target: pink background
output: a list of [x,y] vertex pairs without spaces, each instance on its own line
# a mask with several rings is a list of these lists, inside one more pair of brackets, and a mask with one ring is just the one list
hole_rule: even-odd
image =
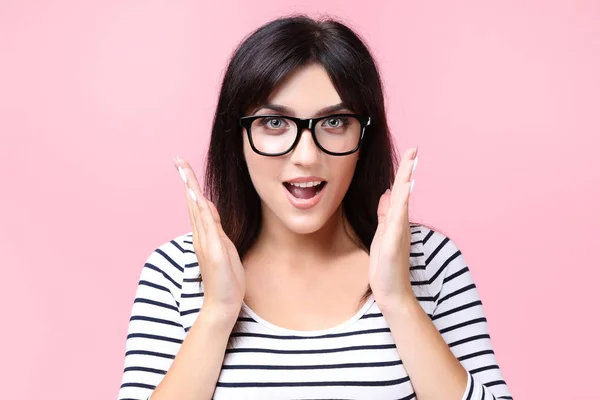
[[357,4],[346,1],[223,1],[204,5],[199,1],[1,1],[0,8],[0,169],[2,186],[0,225],[2,330],[2,397],[6,399],[116,399],[122,371],[127,324],[136,285],[144,260],[155,247],[189,230],[182,184],[170,160],[176,154],[190,160],[200,172],[220,80],[230,52],[247,33],[273,17],[295,11],[333,14],[345,19],[362,34],[373,49],[384,79],[390,120],[400,150],[419,144],[419,164],[411,207],[412,219],[436,226],[458,243],[469,263],[483,299],[498,360],[515,399],[600,399],[598,385],[598,258],[600,218],[600,166],[598,160],[600,125],[600,1],[484,1],[424,2],[370,1]]

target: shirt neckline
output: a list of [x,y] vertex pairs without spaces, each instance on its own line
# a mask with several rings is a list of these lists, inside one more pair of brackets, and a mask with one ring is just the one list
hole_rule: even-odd
[[373,295],[371,294],[365,303],[357,313],[347,320],[333,327],[320,330],[295,330],[284,328],[269,322],[261,317],[244,302],[242,302],[242,310],[259,324],[264,326],[271,330],[287,335],[305,337],[313,337],[336,333],[343,330],[358,321],[371,307],[375,301]]

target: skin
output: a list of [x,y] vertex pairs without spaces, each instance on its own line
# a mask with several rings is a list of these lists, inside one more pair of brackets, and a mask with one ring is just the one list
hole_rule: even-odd
[[[262,228],[256,244],[243,260],[246,273],[246,285],[245,302],[257,313],[270,322],[285,328],[301,330],[316,330],[329,328],[351,317],[356,311],[358,302],[368,285],[368,255],[359,249],[344,230],[341,203],[351,181],[359,156],[358,152],[345,156],[330,156],[319,150],[313,140],[309,130],[304,130],[297,146],[289,154],[279,157],[265,157],[253,152],[244,132],[244,155],[253,184],[261,199],[263,213]],[[303,118],[323,116],[333,113],[317,113],[322,108],[342,102],[323,67],[315,63],[294,72],[274,90],[266,103],[286,106],[293,111],[293,115]],[[318,176],[327,181],[321,201],[310,210],[298,210],[286,199],[283,182],[299,176]],[[267,107],[259,107],[250,115],[281,114]],[[353,112],[344,108],[335,112]]]
[[[171,368],[153,395],[153,400],[165,398],[210,399],[217,380],[227,339],[244,301],[256,312],[271,323],[288,329],[307,330],[326,329],[346,320],[356,312],[357,302],[369,284],[394,337],[397,349],[419,399],[460,399],[467,383],[467,374],[418,302],[411,288],[409,275],[410,233],[408,209],[411,184],[417,149],[409,149],[404,154],[392,189],[381,196],[378,209],[379,223],[369,254],[357,248],[345,230],[340,205],[352,177],[359,154],[341,157],[327,155],[319,151],[308,131],[304,131],[299,144],[292,152],[280,157],[264,157],[252,152],[245,136],[244,153],[252,181],[262,200],[263,216],[262,229],[255,245],[242,262],[233,244],[223,231],[215,206],[203,197],[193,170],[187,161],[176,159],[175,164],[184,179],[195,250],[202,270],[205,291],[204,304]],[[274,91],[269,101],[292,109],[297,117],[312,117],[322,107],[340,103],[340,99],[323,68],[318,65],[310,65],[295,72]],[[327,190],[319,204],[308,210],[297,210],[286,199],[281,182],[296,176],[317,175],[328,181]],[[302,296],[303,302],[293,301]],[[255,114],[270,110],[260,109]]]

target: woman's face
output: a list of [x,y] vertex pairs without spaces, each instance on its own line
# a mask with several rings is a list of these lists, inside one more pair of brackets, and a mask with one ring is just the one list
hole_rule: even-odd
[[[358,158],[358,152],[343,156],[332,156],[321,151],[314,142],[310,130],[306,129],[302,132],[299,142],[292,151],[282,156],[270,157],[257,154],[252,150],[244,128],[244,153],[250,176],[256,190],[262,201],[264,219],[275,218],[290,230],[299,234],[308,234],[319,230],[338,209],[352,179]],[[342,101],[321,64],[312,64],[293,71],[271,94],[266,105],[261,106],[249,115],[284,115],[306,118],[354,112],[346,108],[342,108],[320,112],[324,108],[338,105]],[[269,127],[281,128],[282,120],[271,120]],[[284,113],[268,107],[273,105],[286,107],[289,111]],[[299,188],[298,185],[306,186],[307,180],[309,185],[323,181],[318,187]],[[332,119],[331,123],[335,126],[339,121]],[[290,181],[296,181],[293,186]]]

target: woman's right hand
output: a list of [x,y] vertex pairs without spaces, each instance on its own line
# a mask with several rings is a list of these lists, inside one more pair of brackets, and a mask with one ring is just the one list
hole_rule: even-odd
[[220,318],[224,318],[234,323],[237,319],[245,293],[245,273],[236,247],[222,229],[219,216],[215,206],[203,196],[196,176],[190,164],[175,156],[174,162],[184,182],[190,219],[193,229],[193,246],[199,262],[204,288],[204,300],[203,309]]

